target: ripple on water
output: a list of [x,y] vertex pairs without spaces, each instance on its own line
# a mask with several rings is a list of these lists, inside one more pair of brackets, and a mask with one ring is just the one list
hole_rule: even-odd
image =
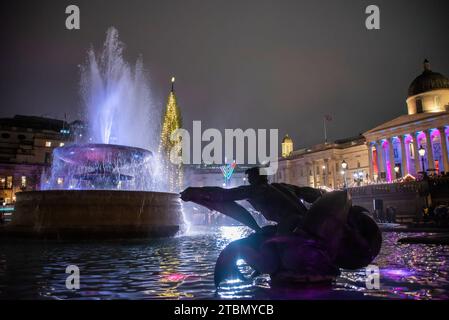
[[[217,292],[213,282],[214,264],[221,250],[230,242],[246,235],[250,232],[244,227],[223,227],[211,230],[194,230],[187,235],[169,239],[137,241],[108,241],[96,243],[60,243],[36,242],[4,243],[0,245],[0,298],[39,299],[215,299],[252,299],[368,299],[372,298],[417,299],[449,299],[449,247],[436,245],[398,244],[397,240],[404,234],[385,233],[383,246],[380,254],[373,263],[380,268],[380,290],[368,290],[365,283],[366,277],[365,270],[349,271],[344,270],[334,285],[328,287],[284,288],[270,288],[269,276],[262,276],[250,282],[229,283]],[[72,263],[80,268],[81,278],[81,289],[76,291],[68,291],[65,286],[66,273],[65,268]],[[251,270],[243,264],[240,269],[248,274]]]

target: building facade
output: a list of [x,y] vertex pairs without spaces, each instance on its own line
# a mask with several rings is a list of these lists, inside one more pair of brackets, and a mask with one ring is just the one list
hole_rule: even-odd
[[334,189],[343,187],[344,185],[361,184],[367,182],[369,169],[368,155],[367,148],[364,137],[360,136],[352,138],[336,141],[332,143],[319,144],[307,149],[303,149],[295,151],[288,157],[280,159],[277,174],[271,179],[275,182],[282,182],[304,186],[329,188]]
[[376,178],[381,177],[390,182],[399,177],[403,177],[409,174],[415,176],[422,172],[438,173],[449,172],[448,150],[449,118],[449,79],[439,73],[431,71],[429,62],[424,60],[424,71],[410,85],[406,102],[408,113],[381,125],[365,133],[370,161],[370,174]]
[[0,204],[10,204],[15,202],[15,196],[16,192],[34,190],[39,189],[42,175],[51,164],[53,149],[64,145],[70,138],[70,134],[69,125],[64,121],[39,117],[25,116],[18,115],[11,118],[4,118],[0,119]]
[[361,136],[355,138],[317,145],[310,148],[295,151],[288,155],[283,153],[283,157],[279,160],[279,170],[273,180],[277,181],[315,187],[340,188],[344,186],[354,186],[382,182],[392,182],[409,175],[416,177],[425,172],[431,174],[449,173],[448,148],[449,122],[449,79],[441,74],[431,70],[429,61],[425,60],[423,72],[410,84],[406,101],[407,107],[407,114],[382,124],[366,132]]

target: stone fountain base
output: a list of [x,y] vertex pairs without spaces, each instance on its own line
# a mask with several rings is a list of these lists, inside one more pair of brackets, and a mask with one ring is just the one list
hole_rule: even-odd
[[94,190],[53,190],[51,191],[35,191],[18,193],[12,221],[1,230],[1,234],[11,236],[53,239],[61,239],[120,238],[133,238],[166,237],[175,235],[183,224],[182,205],[177,194],[154,192],[128,191]]

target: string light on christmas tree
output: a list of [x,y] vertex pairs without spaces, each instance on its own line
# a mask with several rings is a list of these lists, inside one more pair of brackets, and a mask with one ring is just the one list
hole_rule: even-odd
[[170,156],[171,150],[175,150],[178,155],[181,150],[181,139],[171,140],[171,134],[182,127],[182,120],[180,110],[178,106],[176,97],[174,90],[175,77],[171,77],[171,90],[169,94],[161,132],[159,148],[159,153],[162,159],[163,165],[164,175],[167,179],[169,191],[178,192],[183,186],[183,171],[182,164],[176,165],[170,161]]

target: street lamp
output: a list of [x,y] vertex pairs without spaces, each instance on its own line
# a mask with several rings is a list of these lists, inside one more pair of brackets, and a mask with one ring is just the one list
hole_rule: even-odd
[[398,165],[396,164],[394,168],[394,170],[396,174],[396,179],[399,179],[399,173],[400,169]]
[[346,184],[346,170],[348,166],[347,162],[344,159],[341,165],[342,169],[343,169],[344,183],[344,187],[346,190],[347,185]]
[[419,155],[421,157],[422,167],[423,175],[425,178],[426,174],[426,173],[424,161],[424,157],[426,153],[426,152],[422,145],[421,145],[418,151]]

